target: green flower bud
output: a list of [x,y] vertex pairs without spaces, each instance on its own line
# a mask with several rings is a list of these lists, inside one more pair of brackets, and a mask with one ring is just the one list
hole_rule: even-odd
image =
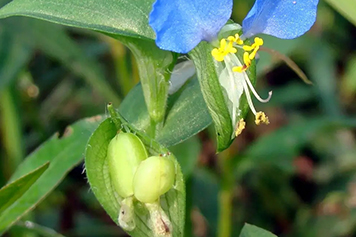
[[138,168],[134,177],[133,183],[134,191],[134,196],[140,201],[144,203],[152,203],[156,201],[160,196],[168,191],[173,185],[175,177],[175,167],[173,161],[166,157],[156,156],[152,156],[141,162]]
[[130,133],[119,133],[113,138],[109,144],[107,154],[108,163],[110,176],[111,178],[112,184],[117,193],[122,197],[125,198],[133,195],[133,178],[137,168],[139,166],[140,162],[147,158],[148,156],[147,152],[143,144],[139,138],[135,135]]

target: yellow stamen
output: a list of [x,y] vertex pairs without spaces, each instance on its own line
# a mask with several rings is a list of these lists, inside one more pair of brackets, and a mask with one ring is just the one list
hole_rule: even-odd
[[240,37],[239,34],[235,34],[235,36],[229,36],[227,39],[231,42],[233,42],[239,45],[243,45],[244,42],[243,41]]
[[219,62],[223,61],[225,56],[230,53],[236,53],[237,51],[237,50],[233,45],[233,41],[231,41],[227,42],[226,39],[222,39],[220,42],[220,47],[218,48],[214,48],[211,53],[215,60],[219,61]]
[[255,47],[253,51],[250,55],[250,58],[251,60],[255,58],[256,54],[260,47],[261,46],[263,45],[263,40],[261,38],[257,37],[254,40],[254,44],[253,44]]
[[247,66],[245,67],[249,67],[251,64],[251,60],[250,56],[248,52],[245,52],[243,56],[244,64]]
[[236,126],[235,133],[235,135],[236,137],[242,133],[242,132],[245,128],[246,123],[245,123],[244,119],[240,119]]
[[267,116],[266,116],[264,112],[260,111],[261,112],[257,112],[255,115],[255,121],[256,125],[258,125],[262,124],[262,123],[267,125],[269,124],[269,120]]
[[243,56],[244,64],[243,66],[234,67],[231,69],[235,72],[241,72],[245,71],[250,67],[251,63],[250,56],[249,58],[249,53],[247,52],[245,52]]

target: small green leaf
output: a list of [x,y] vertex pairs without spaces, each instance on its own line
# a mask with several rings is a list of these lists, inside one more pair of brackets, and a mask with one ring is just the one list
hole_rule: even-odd
[[154,0],[133,0],[127,1],[107,0],[104,1],[90,0],[15,0],[4,6],[0,11],[0,18],[4,18],[12,16],[26,16],[45,20],[60,24],[93,30],[116,35],[121,35],[139,38],[144,38],[152,40],[155,38],[153,30],[148,26],[148,16]]
[[11,182],[19,178],[45,163],[50,162],[48,169],[43,174],[25,193],[10,206],[0,214],[0,235],[5,231],[20,218],[35,206],[57,186],[70,170],[82,160],[84,150],[88,139],[102,118],[100,116],[81,120],[69,127],[67,129],[62,138],[58,139],[57,135],[54,136],[26,158],[20,165],[11,178],[10,181]]
[[240,237],[277,237],[277,236],[268,231],[263,229],[256,226],[245,223],[245,224],[240,234]]
[[[118,219],[121,199],[113,190],[109,174],[108,166],[107,153],[108,145],[111,140],[117,133],[117,129],[111,118],[109,118],[101,123],[88,142],[85,158],[86,171],[91,188],[97,198],[103,207],[115,223],[118,224]],[[173,225],[173,236],[182,236],[184,229],[185,207],[185,190],[183,178],[178,162],[174,159],[176,169],[175,186],[160,198],[162,207]],[[152,228],[147,210],[141,203],[134,201],[135,220],[136,226],[133,230],[128,232],[131,236],[153,236]],[[137,135],[145,145],[150,155],[167,154],[168,150],[145,135],[136,130],[120,117],[122,123],[122,127],[129,130]]]
[[7,208],[11,205],[19,198],[32,186],[48,167],[50,163],[45,163],[45,164],[41,166],[27,174],[16,180],[8,184],[0,189],[0,214]]
[[[211,124],[211,118],[203,98],[198,81],[195,78],[191,80],[182,88],[179,91],[168,98],[166,119],[162,128],[156,133],[156,140],[164,146],[169,147],[182,142],[201,131]],[[138,85],[130,91],[130,92],[123,101],[119,108],[120,112],[126,120],[136,128],[136,129],[147,133],[150,129],[150,120],[145,103],[141,85]]]

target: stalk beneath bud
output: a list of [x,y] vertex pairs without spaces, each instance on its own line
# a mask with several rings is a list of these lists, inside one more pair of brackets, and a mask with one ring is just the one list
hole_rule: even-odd
[[150,214],[150,220],[154,234],[154,237],[171,237],[172,235],[172,225],[168,217],[161,207],[159,203],[159,201],[152,203],[147,203],[145,204]]
[[134,217],[134,214],[133,197],[127,197],[129,198],[125,198],[121,203],[121,206],[118,219],[119,224],[123,229],[127,231],[131,231],[135,229],[136,225]]

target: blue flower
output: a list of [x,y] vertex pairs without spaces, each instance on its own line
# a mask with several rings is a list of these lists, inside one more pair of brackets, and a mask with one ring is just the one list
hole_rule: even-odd
[[[233,0],[156,0],[149,17],[149,24],[156,33],[156,45],[162,49],[182,53],[186,53],[193,49],[200,41],[211,41],[215,39],[218,33],[231,16]],[[319,0],[256,0],[255,4],[247,15],[243,22],[243,34],[242,38],[249,38],[260,33],[271,35],[283,39],[290,39],[298,37],[308,31],[315,21],[317,6]]]
[[[248,105],[255,116],[255,124],[268,124],[269,120],[264,112],[256,110],[252,100],[252,95],[262,103],[268,102],[272,95],[271,91],[266,99],[262,99],[255,90],[246,72],[249,68],[263,42],[261,38],[255,37],[251,44],[244,40],[261,33],[284,39],[293,39],[307,32],[315,22],[318,0],[256,0],[253,7],[242,22],[242,35],[237,34],[221,39],[217,48],[216,41],[219,32],[230,33],[241,30],[241,26],[236,24],[226,24],[231,15],[233,0],[156,0],[149,17],[149,23],[156,34],[156,45],[162,49],[180,53],[187,53],[202,41],[214,42],[215,48],[210,52],[215,61],[215,72],[226,96],[225,101],[229,111],[232,124],[235,128],[231,138],[239,135],[245,127],[245,122],[242,116],[242,111],[240,104],[241,96],[245,95]],[[237,57],[236,52],[243,50],[243,62]]]

